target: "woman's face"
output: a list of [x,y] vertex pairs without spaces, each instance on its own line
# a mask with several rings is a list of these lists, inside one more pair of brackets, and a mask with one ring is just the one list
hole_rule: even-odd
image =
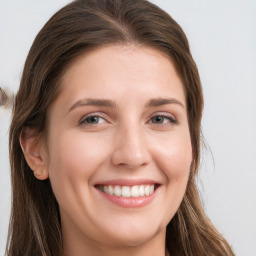
[[166,227],[176,212],[183,198],[187,183],[192,159],[192,153],[190,136],[187,117],[185,96],[182,83],[171,60],[159,51],[151,48],[131,46],[107,46],[83,55],[74,61],[64,75],[62,83],[62,91],[49,112],[48,155],[46,166],[55,196],[59,204],[60,210],[64,242],[76,244],[83,241],[86,246],[134,246],[158,240],[164,241]]

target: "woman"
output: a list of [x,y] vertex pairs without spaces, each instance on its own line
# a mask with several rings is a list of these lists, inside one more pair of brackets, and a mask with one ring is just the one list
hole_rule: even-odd
[[185,34],[176,22],[166,13],[151,3],[141,0],[78,0],[68,5],[55,14],[38,34],[27,57],[19,90],[16,97],[10,133],[10,154],[12,175],[13,201],[8,243],[6,255],[160,255],[234,255],[229,245],[213,226],[203,210],[195,183],[200,157],[200,127],[203,105],[203,99],[199,75],[191,55]]

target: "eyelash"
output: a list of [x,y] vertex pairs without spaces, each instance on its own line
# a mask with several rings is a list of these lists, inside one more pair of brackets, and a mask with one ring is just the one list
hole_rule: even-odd
[[[154,125],[160,126],[158,125],[165,126],[169,124],[157,123],[153,123],[152,120],[153,119],[157,117],[163,118],[168,120],[168,123],[171,123],[171,125],[174,125],[178,123],[176,119],[172,115],[162,114],[156,114],[152,116],[148,122],[150,122]],[[106,122],[106,118],[100,115],[95,113],[91,113],[80,120],[79,125],[92,126],[96,125],[100,125],[99,123],[95,123],[95,124],[87,122],[89,118],[91,118],[104,119]]]
[[150,120],[151,122],[156,125],[159,125],[164,126],[169,124],[164,124],[160,123],[161,124],[156,124],[152,122],[152,119],[158,117],[163,118],[168,120],[168,123],[169,123],[170,121],[171,125],[177,124],[177,120],[171,115],[163,114],[157,114],[153,116],[150,118]]
[[106,122],[106,118],[102,117],[102,116],[95,113],[91,113],[93,114],[90,114],[81,119],[81,122],[80,120],[79,125],[87,125],[85,126],[99,125],[98,123],[94,124],[92,124],[85,121],[88,120],[90,118],[100,118],[105,120]]

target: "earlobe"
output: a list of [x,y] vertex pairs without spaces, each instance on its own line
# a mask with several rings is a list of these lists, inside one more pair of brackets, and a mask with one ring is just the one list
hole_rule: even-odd
[[20,135],[20,145],[27,163],[31,169],[34,173],[34,176],[38,179],[43,180],[47,179],[49,175],[48,174],[46,153],[42,142],[39,138],[39,136],[37,130],[32,128],[24,127]]

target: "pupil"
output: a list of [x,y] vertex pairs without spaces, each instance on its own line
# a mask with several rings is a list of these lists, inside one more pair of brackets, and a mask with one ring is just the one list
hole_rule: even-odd
[[87,121],[89,123],[94,123],[92,124],[98,123],[99,117],[97,117],[91,116],[93,117],[89,117]]
[[156,116],[153,120],[153,123],[163,123],[164,119],[164,118],[160,116]]

